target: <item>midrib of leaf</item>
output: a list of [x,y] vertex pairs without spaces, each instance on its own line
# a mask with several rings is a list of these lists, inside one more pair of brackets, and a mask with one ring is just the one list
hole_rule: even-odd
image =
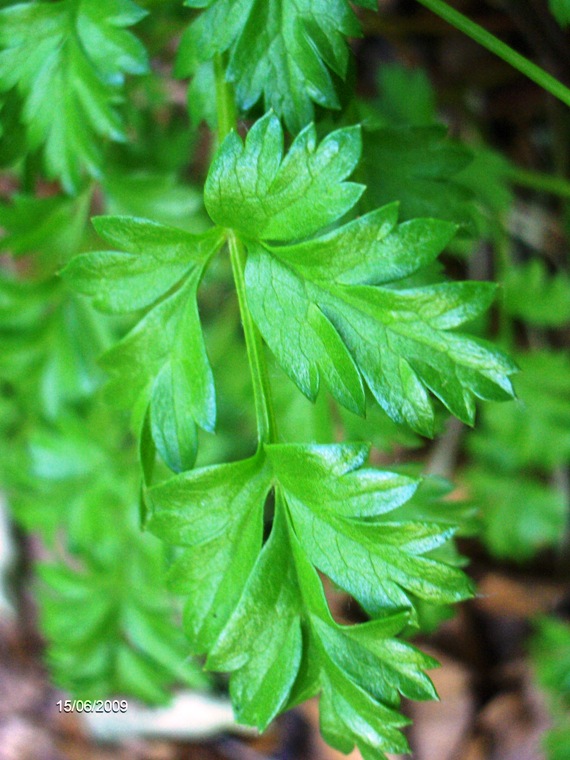
[[[235,230],[227,229],[227,241],[245,341],[252,382],[258,437],[258,444],[260,448],[266,443],[274,443],[277,439],[277,431],[266,360],[261,336],[254,322],[247,303],[245,279],[245,267],[247,255],[244,244]],[[225,79],[225,68],[222,56],[218,55],[215,60],[216,101],[218,125],[218,140],[220,144],[231,131],[237,129],[237,112],[232,85]]]

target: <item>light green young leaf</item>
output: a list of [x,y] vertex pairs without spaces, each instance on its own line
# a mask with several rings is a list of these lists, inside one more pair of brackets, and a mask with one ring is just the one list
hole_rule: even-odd
[[[182,39],[177,62],[178,76],[194,75],[199,67],[223,51],[230,51],[227,78],[235,84],[237,102],[246,111],[263,96],[265,110],[274,109],[292,131],[297,132],[314,118],[314,103],[329,108],[340,108],[331,71],[338,76],[345,77],[348,61],[347,36],[360,36],[360,27],[348,2],[344,0],[187,0],[186,6],[206,9],[189,27]],[[374,0],[358,0],[357,4],[370,8],[375,8]]]
[[21,120],[26,124],[28,148],[31,152],[42,147],[46,173],[51,178],[60,178],[68,192],[78,189],[84,169],[92,176],[99,176],[101,160],[100,144],[103,138],[124,140],[121,121],[117,108],[126,74],[140,74],[146,71],[148,64],[145,50],[140,41],[124,28],[142,19],[146,12],[129,0],[62,0],[54,3],[27,2],[13,5],[0,11],[0,93],[16,88],[22,102]]

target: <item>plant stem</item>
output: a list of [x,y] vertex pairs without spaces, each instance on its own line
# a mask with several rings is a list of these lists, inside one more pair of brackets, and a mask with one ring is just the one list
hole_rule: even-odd
[[421,4],[487,49],[499,57],[570,107],[570,90],[559,81],[541,68],[514,50],[508,45],[455,9],[442,0],[417,0]]
[[[501,286],[504,283],[510,264],[509,238],[504,234],[498,232],[495,236],[494,244],[495,258],[495,279]],[[506,310],[504,302],[504,292],[501,287],[497,299],[498,317],[499,321],[498,328],[500,342],[505,350],[512,350],[514,339],[514,333],[513,320]]]
[[[276,441],[277,437],[275,417],[272,400],[269,377],[262,338],[253,320],[248,306],[245,281],[246,250],[238,235],[231,229],[227,229],[227,240],[245,340],[252,381],[259,446]],[[225,69],[222,57],[218,55],[215,60],[216,101],[218,124],[218,138],[220,143],[237,125],[237,112],[232,84],[225,79]]]
[[237,128],[237,112],[232,84],[226,80],[224,63],[221,55],[217,55],[214,60],[215,81],[216,91],[216,104],[218,127],[218,140],[221,143],[229,133]]
[[233,230],[228,230],[228,244],[234,280],[235,282],[253,386],[254,401],[258,432],[259,444],[274,442],[276,438],[276,426],[267,367],[262,340],[248,308],[244,273],[246,258],[246,253],[243,244]]
[[514,184],[565,198],[570,198],[570,182],[562,177],[545,174],[512,166],[507,172],[507,176]]

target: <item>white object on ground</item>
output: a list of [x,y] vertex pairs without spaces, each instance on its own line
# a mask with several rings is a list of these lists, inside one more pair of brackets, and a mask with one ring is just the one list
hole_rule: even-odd
[[217,735],[225,731],[251,735],[253,730],[236,724],[229,700],[215,697],[199,692],[178,692],[168,707],[148,707],[130,700],[126,713],[84,713],[84,718],[92,738],[101,741],[117,741],[141,737],[174,740],[203,740]]
[[15,609],[9,597],[7,588],[9,573],[12,568],[15,561],[16,553],[14,542],[8,515],[8,509],[4,496],[0,493],[0,618],[11,618],[15,617]]

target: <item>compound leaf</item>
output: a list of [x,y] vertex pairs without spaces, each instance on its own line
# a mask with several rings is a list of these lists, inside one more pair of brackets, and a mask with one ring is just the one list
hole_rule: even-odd
[[[173,586],[180,593],[191,594],[185,616],[197,651],[208,652],[207,668],[231,672],[230,689],[238,720],[262,729],[282,710],[312,695],[321,695],[321,719],[324,736],[336,747],[347,753],[356,744],[366,757],[384,758],[384,752],[406,752],[407,743],[398,730],[408,722],[399,713],[400,694],[416,699],[431,699],[436,691],[423,671],[436,663],[410,645],[394,638],[414,613],[404,589],[410,586],[432,600],[458,600],[471,594],[471,585],[459,570],[421,556],[448,539],[451,525],[403,521],[380,522],[378,518],[397,509],[412,496],[418,481],[408,476],[362,468],[369,450],[362,444],[329,445],[267,444],[252,459],[195,470],[148,489],[153,512],[149,528],[168,542],[184,548],[171,571]],[[364,625],[342,626],[333,622],[316,569],[322,570],[378,614],[378,619]],[[263,515],[268,491],[275,488],[273,522],[268,540],[262,548]],[[349,539],[357,548],[350,556],[350,566],[339,550]],[[312,524],[303,513],[314,515]]]

